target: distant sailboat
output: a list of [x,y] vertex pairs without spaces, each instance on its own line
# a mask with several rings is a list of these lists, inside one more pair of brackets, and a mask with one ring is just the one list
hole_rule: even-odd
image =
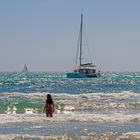
[[22,72],[28,72],[28,69],[26,64],[25,64],[23,69]]
[[[83,45],[82,40],[82,36],[83,20],[83,14],[81,14],[81,18],[80,31],[80,37],[79,41],[78,45],[79,44],[78,48],[79,52],[78,50],[79,54],[79,64],[75,70],[74,71],[74,72],[67,73],[67,78],[78,78],[93,77],[99,77],[100,75],[100,71],[98,72],[97,73],[95,68],[96,66],[91,63],[93,62],[83,63],[82,60],[82,46],[83,48],[82,43]],[[78,58],[77,55],[76,58]],[[76,61],[77,63],[77,60]]]

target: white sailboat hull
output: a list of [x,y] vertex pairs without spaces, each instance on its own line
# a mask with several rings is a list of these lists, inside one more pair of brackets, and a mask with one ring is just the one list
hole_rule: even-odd
[[100,74],[98,73],[91,73],[89,74],[76,72],[70,72],[72,73],[67,73],[67,78],[87,78],[85,77],[90,78],[95,78],[100,76]]

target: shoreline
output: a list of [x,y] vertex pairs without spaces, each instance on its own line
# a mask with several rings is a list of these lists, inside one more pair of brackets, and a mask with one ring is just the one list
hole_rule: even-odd
[[46,136],[26,135],[11,134],[7,135],[0,135],[0,139],[3,140],[9,140],[7,139],[16,140],[139,140],[140,138],[140,132],[128,132],[124,133],[116,132],[109,131],[111,132],[103,132],[105,133],[99,132],[94,132],[94,131],[90,133],[85,136],[85,135],[78,136],[74,135],[76,136],[71,135],[71,136],[66,134],[60,135],[50,136]]
[[[131,119],[130,119],[126,121],[100,121],[103,119],[103,115],[97,122],[97,119],[93,121],[89,120],[90,119],[84,115],[88,115],[86,114],[77,114],[72,117],[68,117],[72,115],[64,114],[55,114],[53,118],[46,118],[44,114],[15,114],[11,117],[10,115],[4,114],[0,114],[1,119],[5,118],[5,122],[4,123],[0,123],[0,139],[3,140],[11,139],[14,140],[25,140],[29,139],[46,140],[91,140],[89,139],[96,140],[124,140],[122,139],[136,140],[140,139],[140,121],[131,121]],[[77,119],[73,120],[73,117]],[[85,119],[80,119],[82,118],[87,118]]]
[[35,140],[33,139],[38,140],[139,140],[140,138],[140,132],[130,132],[122,133],[114,132],[110,131],[112,132],[98,133],[93,131],[93,132],[90,133],[86,136],[83,135],[79,136],[70,136],[65,134],[63,135],[47,136],[41,136],[31,135],[33,136],[27,135],[15,135],[17,134],[13,135],[14,134],[6,135],[0,135],[0,139],[3,140],[11,139],[14,140]]

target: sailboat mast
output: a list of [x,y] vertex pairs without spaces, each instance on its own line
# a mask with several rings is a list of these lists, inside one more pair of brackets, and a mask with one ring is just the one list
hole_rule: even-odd
[[80,31],[80,58],[79,56],[80,63],[80,67],[82,63],[82,34],[83,22],[83,14],[81,14],[81,18]]

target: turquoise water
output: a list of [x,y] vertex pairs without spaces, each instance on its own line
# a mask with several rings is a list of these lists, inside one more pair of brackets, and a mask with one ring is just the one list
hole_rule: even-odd
[[43,93],[41,92],[60,93],[78,94],[83,93],[119,93],[125,91],[133,92],[135,93],[139,93],[140,91],[140,73],[136,72],[117,73],[113,72],[115,73],[102,73],[102,76],[98,78],[70,79],[66,78],[66,74],[64,73],[0,73],[0,93],[8,92],[9,93],[13,92],[26,93],[34,93],[38,92]]
[[[102,76],[98,78],[70,79],[66,78],[66,73],[33,73],[0,73],[0,108],[1,122],[0,135],[8,135],[9,138],[11,138],[11,134],[15,135],[22,135],[26,134],[29,136],[44,136],[63,135],[64,133],[68,135],[87,135],[91,132],[105,132],[109,131],[114,132],[135,132],[140,130],[139,113],[140,115],[140,73],[134,73],[130,72],[124,73],[102,73]],[[47,93],[51,93],[55,104],[55,111],[54,117],[58,122],[43,121],[41,115],[42,115],[45,120],[45,114],[41,114],[45,103]],[[29,114],[27,114],[26,109],[31,109],[38,119],[40,116],[39,123],[37,118],[34,123],[34,118]],[[82,115],[86,113],[86,122],[82,122],[83,118]],[[70,117],[69,121],[63,122],[68,116]],[[67,108],[71,108],[72,106],[74,109],[69,111]],[[62,122],[59,122],[59,116],[62,121]],[[117,121],[117,123],[111,123],[110,121],[114,122]],[[124,121],[123,118],[125,123],[120,123]],[[97,123],[94,122],[96,119]],[[64,114],[68,112],[69,114]],[[74,113],[75,119],[73,116]],[[95,116],[92,118],[91,116]],[[29,122],[27,121],[29,118]],[[100,121],[104,121],[101,123]]]
[[[41,113],[43,108],[46,96],[47,93],[51,93],[53,95],[57,94],[57,95],[61,94],[61,98],[63,98],[62,94],[74,95],[89,94],[99,94],[97,93],[106,94],[114,94],[114,97],[103,97],[107,99],[105,100],[101,98],[100,101],[101,103],[111,101],[109,102],[116,103],[120,103],[127,104],[127,102],[129,102],[130,106],[134,106],[138,108],[139,108],[139,101],[135,95],[135,94],[139,95],[140,91],[140,73],[134,73],[130,72],[124,73],[102,73],[102,76],[98,78],[70,79],[66,78],[66,74],[64,73],[34,73],[31,72],[27,73],[0,73],[0,113],[7,113],[8,108],[12,109],[15,107],[17,108],[16,113],[23,113],[25,112],[25,108],[30,108],[37,109],[38,112]],[[124,98],[125,97],[125,93],[132,93],[128,97]],[[121,98],[119,93],[124,93],[124,94]],[[60,102],[59,105],[63,106],[64,103]],[[84,99],[78,99],[82,101]],[[118,94],[118,97],[115,95]],[[62,99],[62,101],[64,100],[66,99]],[[58,99],[55,100],[58,101]],[[87,104],[89,104],[88,101]],[[92,97],[95,98],[97,97]]]

